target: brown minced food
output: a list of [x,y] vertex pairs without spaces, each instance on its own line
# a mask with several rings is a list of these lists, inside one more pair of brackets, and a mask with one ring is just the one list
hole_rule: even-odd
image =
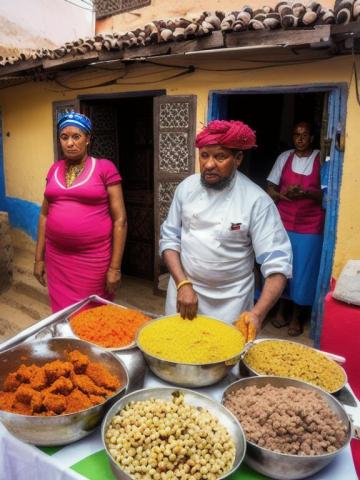
[[335,452],[345,444],[348,432],[348,428],[331,409],[319,393],[314,391],[290,386],[286,387],[276,387],[269,384],[262,387],[250,386],[230,392],[224,400],[224,405],[233,412],[240,422],[245,432],[247,440],[261,447],[280,453],[303,456],[310,455],[321,455]]

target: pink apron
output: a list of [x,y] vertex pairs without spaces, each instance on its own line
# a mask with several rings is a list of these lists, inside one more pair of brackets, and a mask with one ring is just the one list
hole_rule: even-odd
[[[298,199],[290,201],[280,200],[277,205],[280,215],[286,230],[299,233],[308,234],[321,234],[323,231],[325,213],[321,205],[312,199]],[[292,152],[289,156],[283,169],[280,182],[280,192],[284,192],[290,185],[299,185],[304,190],[319,190],[320,186],[320,157],[318,154],[313,163],[313,168],[310,175],[304,175],[294,172],[292,168],[292,163],[295,152]]]

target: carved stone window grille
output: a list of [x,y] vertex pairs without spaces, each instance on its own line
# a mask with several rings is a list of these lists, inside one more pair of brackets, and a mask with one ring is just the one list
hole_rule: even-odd
[[189,159],[188,136],[186,132],[183,133],[168,132],[164,133],[160,133],[159,148],[159,167],[160,171],[171,173],[181,173],[189,170]]
[[154,103],[154,180],[155,240],[154,269],[155,291],[159,291],[160,279],[166,270],[159,257],[158,246],[160,234],[160,227],[166,218],[177,186],[183,180],[194,172],[195,162],[195,138],[196,116],[196,96],[165,96],[155,98]]
[[159,193],[158,191],[159,199],[159,213],[160,225],[164,222],[168,214],[169,209],[176,189],[180,181],[172,182],[159,182]]
[[160,115],[159,122],[160,130],[165,129],[185,129],[189,128],[190,104],[187,102],[174,102],[172,103],[165,103],[160,106]]
[[150,5],[152,0],[94,0],[94,5],[96,13],[96,18],[98,19],[113,15],[122,13],[133,10]]

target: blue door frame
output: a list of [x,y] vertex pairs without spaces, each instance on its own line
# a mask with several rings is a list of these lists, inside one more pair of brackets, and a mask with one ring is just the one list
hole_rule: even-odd
[[328,184],[328,193],[326,199],[326,215],[324,231],[324,240],[315,300],[312,311],[311,326],[311,336],[314,340],[315,346],[319,346],[321,337],[325,296],[328,292],[331,278],[336,240],[336,236],[338,216],[339,196],[342,173],[343,152],[338,147],[336,140],[337,136],[344,134],[345,128],[348,88],[347,84],[319,84],[311,86],[286,86],[231,90],[209,91],[209,99],[208,120],[227,118],[227,106],[229,96],[234,95],[266,94],[323,93],[328,93],[328,125],[327,138],[333,139],[331,145]]

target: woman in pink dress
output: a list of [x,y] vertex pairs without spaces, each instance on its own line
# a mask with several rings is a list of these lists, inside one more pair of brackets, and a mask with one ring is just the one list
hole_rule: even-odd
[[35,257],[34,275],[42,285],[48,285],[52,311],[56,312],[90,295],[95,294],[112,300],[115,289],[121,278],[121,264],[127,230],[126,215],[121,184],[121,177],[114,164],[109,160],[90,157],[87,152],[91,133],[91,121],[86,116],[72,112],[63,116],[58,123],[58,134],[64,159],[58,161],[50,168],[46,180],[46,187],[38,225],[38,238]]

